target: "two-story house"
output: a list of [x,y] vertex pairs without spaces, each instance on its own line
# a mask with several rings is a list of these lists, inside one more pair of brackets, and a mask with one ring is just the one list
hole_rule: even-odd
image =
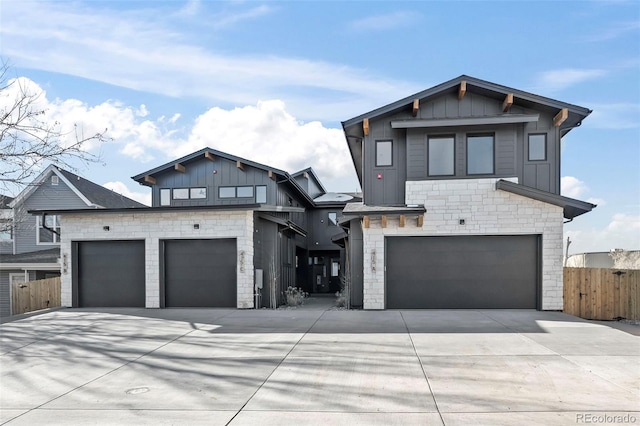
[[352,300],[361,301],[365,309],[408,308],[528,308],[550,310],[563,309],[562,242],[563,222],[593,209],[596,205],[560,196],[561,160],[561,138],[582,123],[591,110],[467,76],[460,77],[343,122],[344,133],[363,192],[363,202],[349,204],[344,208],[345,227],[349,228]]
[[27,211],[37,209],[91,209],[144,207],[144,205],[94,183],[63,169],[50,165],[26,188],[14,199],[5,198],[0,225],[2,229],[0,236],[0,316],[11,316],[11,288],[13,284],[34,280],[59,276],[61,271],[60,256],[60,243],[63,239],[61,231],[59,218],[56,214],[39,216],[30,215]]
[[[61,244],[63,263],[68,266],[62,271],[62,305],[77,307],[236,307],[240,308],[275,307],[282,303],[284,290],[290,286],[320,292],[333,288],[331,278],[340,271],[341,248],[329,244],[331,236],[340,233],[337,216],[351,196],[336,197],[331,203],[315,203],[314,198],[326,196],[326,191],[311,168],[292,175],[282,170],[208,148],[198,151],[132,177],[139,184],[152,188],[152,207],[128,209],[120,208],[90,211],[79,209],[32,211],[36,216],[59,214],[65,237]],[[315,215],[319,206],[328,211]]]

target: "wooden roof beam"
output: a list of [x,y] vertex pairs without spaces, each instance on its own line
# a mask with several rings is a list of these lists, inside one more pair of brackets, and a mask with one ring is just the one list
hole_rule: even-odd
[[423,227],[424,219],[424,215],[419,215],[417,219],[417,226],[421,228]]
[[154,185],[156,184],[156,179],[153,177],[149,175],[146,175],[144,178],[144,182],[149,184]]
[[215,158],[213,154],[209,152],[205,152],[204,155],[205,158],[210,161],[215,161]]
[[405,215],[400,215],[399,218],[399,227],[405,227],[406,217]]
[[507,94],[503,102],[502,107],[503,112],[508,112],[511,107],[513,104],[513,95],[514,94],[511,93]]
[[369,119],[367,118],[366,117],[363,121],[363,130],[364,136],[368,136],[369,134]]
[[276,175],[273,171],[269,170],[268,172],[268,176],[270,179],[275,181],[276,179]]
[[245,171],[244,165],[241,161],[237,160],[239,161],[236,161],[236,167],[241,170],[244,171]]
[[466,81],[461,81],[458,93],[458,99],[461,100],[463,99],[466,93],[467,88],[466,85]]
[[185,166],[179,163],[177,163],[174,165],[174,169],[179,172],[184,173],[186,172],[186,170]]
[[382,228],[386,228],[387,226],[387,217],[386,215],[382,215],[381,218],[381,226]]
[[568,117],[568,108],[564,108],[554,117],[553,122],[555,127],[559,127]]
[[414,99],[413,102],[412,113],[413,117],[416,117],[418,113],[419,109],[419,99]]
[[364,216],[363,219],[363,227],[366,228],[364,229],[369,228],[370,224],[370,220],[369,216]]

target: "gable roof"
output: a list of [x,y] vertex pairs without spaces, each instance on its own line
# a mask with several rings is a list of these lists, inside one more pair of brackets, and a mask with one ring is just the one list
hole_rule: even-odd
[[9,204],[9,207],[14,207],[30,196],[43,183],[53,174],[57,175],[87,206],[89,208],[119,208],[148,207],[124,196],[63,169],[51,164],[26,188]]
[[[528,109],[546,110],[555,114],[561,110],[567,108],[568,116],[559,128],[562,137],[573,128],[580,126],[582,121],[593,111],[583,107],[534,94],[465,75],[462,75],[453,79],[381,107],[342,122],[343,129],[360,183],[362,184],[362,161],[360,149],[355,141],[363,139],[361,134],[350,134],[348,129],[362,122],[366,119],[373,119],[405,110],[410,110],[415,99],[422,101],[434,99],[448,93],[457,93],[461,83],[466,82],[466,92],[475,93],[490,98],[502,100],[509,94],[513,94],[513,103]],[[514,114],[505,114],[504,117],[510,117],[515,119]],[[519,120],[526,120],[527,118],[518,117]]]
[[292,174],[291,177],[296,178],[306,173],[309,177],[310,178],[312,178],[318,187],[323,193],[327,193],[326,189],[315,172],[311,166],[307,168],[299,171]]
[[270,171],[278,175],[289,178],[289,174],[286,172],[276,168],[249,160],[207,147],[188,155],[172,161],[132,177],[132,179],[143,185],[150,186],[144,179],[147,176],[151,176],[174,168],[178,164],[187,164],[191,162],[201,160],[205,155],[207,153],[216,157],[220,157],[235,162],[241,162],[242,164],[266,171]]

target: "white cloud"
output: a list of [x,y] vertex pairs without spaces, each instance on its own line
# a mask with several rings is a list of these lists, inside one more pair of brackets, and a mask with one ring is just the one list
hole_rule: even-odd
[[574,177],[570,176],[561,177],[561,194],[564,196],[577,199],[586,193],[589,189],[584,182]]
[[373,31],[388,30],[398,28],[405,28],[409,24],[415,21],[419,16],[416,12],[401,11],[397,11],[392,13],[381,15],[370,16],[353,21],[350,25],[351,29],[358,31]]
[[596,104],[589,105],[594,110],[584,124],[587,127],[605,129],[627,129],[640,127],[640,104],[635,103]]
[[637,216],[625,214],[615,214],[606,229],[607,231],[614,232],[622,231],[623,232],[628,232],[632,234],[635,234],[636,238],[640,238],[640,216]]
[[141,192],[135,192],[130,190],[123,182],[117,181],[109,182],[102,185],[106,188],[146,205],[151,207],[151,191]]
[[550,92],[562,90],[574,85],[599,78],[607,74],[607,71],[603,69],[578,69],[568,68],[566,69],[552,70],[543,72],[538,75],[536,79],[536,85],[539,90]]
[[594,228],[585,230],[575,231],[571,230],[573,224],[569,224],[565,225],[565,242],[567,237],[571,238],[570,253],[599,252],[606,252],[613,249],[640,250],[640,216],[618,213],[612,216],[609,223],[603,228]]
[[604,29],[594,29],[595,33],[584,36],[584,41],[591,42],[597,42],[608,41],[623,37],[631,33],[638,32],[640,29],[640,21],[636,21],[618,22]]

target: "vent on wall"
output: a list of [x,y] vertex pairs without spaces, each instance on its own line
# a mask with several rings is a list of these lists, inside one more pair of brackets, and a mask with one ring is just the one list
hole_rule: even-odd
[[52,175],[51,178],[51,185],[56,186],[59,184],[59,176],[55,175]]

